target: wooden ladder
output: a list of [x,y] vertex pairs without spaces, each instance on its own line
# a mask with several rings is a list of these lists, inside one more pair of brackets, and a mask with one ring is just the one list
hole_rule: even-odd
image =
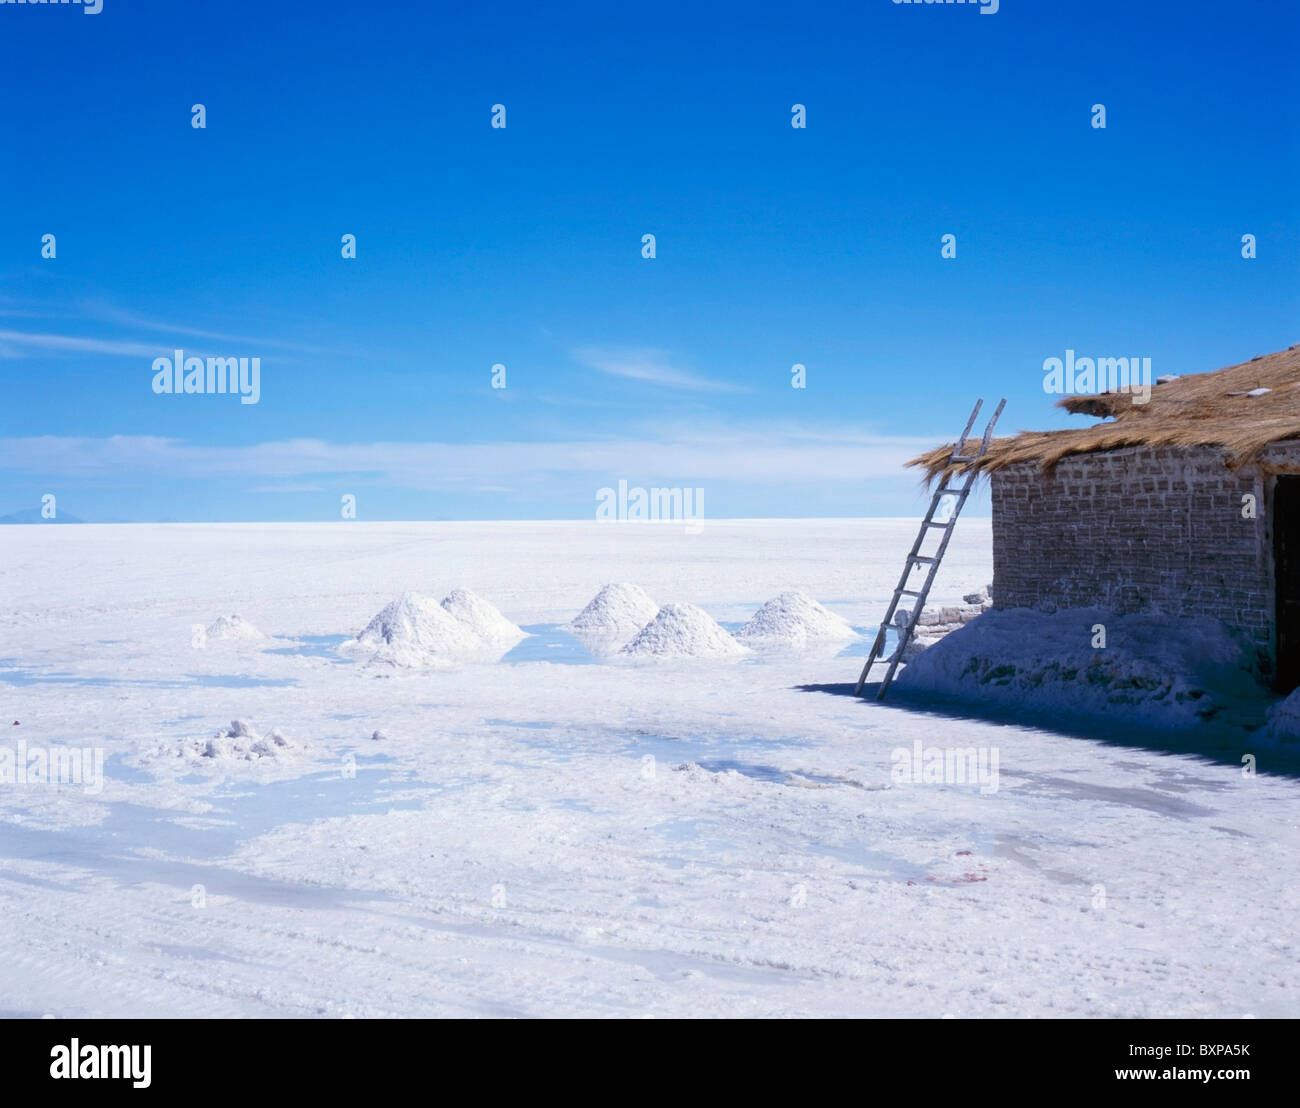
[[[986,454],[996,423],[1007,401],[1001,400],[986,427],[976,452],[972,455],[961,454],[983,404],[982,397],[976,403],[964,430],[954,447],[907,559],[901,576],[853,694],[861,695],[871,669],[884,652],[887,631],[894,623],[902,598],[907,597],[914,599],[913,610],[903,612],[904,617],[898,628],[898,644],[889,662],[889,667],[877,693],[877,699],[883,699],[915,629],[961,510],[978,475],[978,467],[973,466],[960,475],[954,473],[952,465],[977,461]],[[921,556],[920,551],[930,531],[937,528],[943,532],[938,546],[933,555]],[[929,567],[920,589],[909,588],[910,576],[919,565]],[[936,520],[940,504],[946,500],[951,501],[951,510],[943,520]],[[958,479],[963,480],[959,486],[953,483]]]

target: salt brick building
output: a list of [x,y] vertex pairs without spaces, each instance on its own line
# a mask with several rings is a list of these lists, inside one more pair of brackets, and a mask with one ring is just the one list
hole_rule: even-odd
[[[973,463],[991,482],[995,607],[1043,610],[1100,606],[1119,611],[1214,617],[1249,637],[1259,649],[1262,669],[1282,692],[1300,686],[1300,347],[1296,347],[1211,373],[1161,380],[1144,405],[1139,394],[1117,392],[1064,398],[1060,405],[1073,413],[1100,418],[1089,427],[1051,432],[1028,432],[992,441],[986,456]],[[914,460],[933,477],[946,469],[951,443]]]

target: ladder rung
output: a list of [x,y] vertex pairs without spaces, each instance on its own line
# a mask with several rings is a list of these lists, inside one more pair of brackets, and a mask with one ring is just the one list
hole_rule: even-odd
[[902,590],[898,590],[898,595],[903,596],[919,597],[923,595],[922,593],[914,590],[900,589]]
[[929,520],[925,522],[925,526],[932,527],[940,527],[945,528],[950,526],[951,520],[944,522],[938,522]]
[[949,461],[951,463],[972,462],[978,460],[979,455],[973,456],[963,456],[951,455]]
[[911,561],[916,563],[931,564],[937,564],[938,560],[937,558],[929,556],[911,555]]

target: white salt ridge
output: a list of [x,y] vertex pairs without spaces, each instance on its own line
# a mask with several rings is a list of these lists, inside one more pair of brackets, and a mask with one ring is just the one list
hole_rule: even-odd
[[[1261,696],[1255,652],[1217,619],[1117,613],[1094,607],[1044,613],[1027,609],[991,609],[938,641],[909,663],[898,678],[898,686],[975,701],[1051,713],[1056,718],[1088,717],[1115,720],[1169,730],[1219,720],[1229,722],[1234,709],[1259,701]],[[1104,624],[1107,645],[1094,649],[1094,626]]]
[[220,616],[205,629],[206,640],[213,641],[263,640],[267,637],[254,625],[236,613],[229,616]]
[[658,612],[658,606],[644,590],[634,584],[617,583],[604,585],[589,604],[568,625],[579,636],[594,639],[621,639],[625,641],[653,620]]
[[749,651],[720,626],[703,610],[690,604],[669,604],[661,608],[656,615],[619,653],[636,656],[712,658],[733,657]]
[[799,591],[788,591],[766,602],[745,625],[736,632],[736,638],[752,646],[800,648],[819,642],[841,642],[857,638],[858,634],[847,621],[829,611],[812,598]]
[[447,663],[482,652],[486,644],[480,636],[428,596],[407,592],[382,609],[353,641],[340,647],[341,652],[350,656],[367,657],[372,662],[403,668],[418,668]]
[[230,727],[219,732],[209,740],[197,740],[182,752],[191,761],[202,759],[213,761],[245,761],[254,762],[266,760],[279,761],[297,756],[300,752],[300,747],[287,738],[277,729],[273,729],[265,736],[260,735],[241,720],[232,720]]
[[487,645],[504,646],[512,645],[527,636],[523,630],[505,617],[496,607],[470,591],[458,588],[449,593],[441,602],[441,607]]

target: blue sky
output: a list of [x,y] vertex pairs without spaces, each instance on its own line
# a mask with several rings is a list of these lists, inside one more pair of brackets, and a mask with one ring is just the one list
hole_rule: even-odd
[[[73,6],[0,5],[0,382],[0,515],[34,507],[52,491],[62,511],[90,520],[329,520],[349,492],[361,519],[592,518],[601,486],[703,487],[705,516],[899,515],[920,511],[917,476],[899,463],[959,430],[975,396],[1009,397],[1003,430],[1072,425],[1041,389],[1046,357],[1147,355],[1157,374],[1210,370],[1300,341],[1300,81],[1292,57],[1300,19],[1293,3],[1002,2],[996,15],[963,5],[829,4],[194,3],[107,0],[97,16]],[[261,400],[153,394],[153,359],[179,348],[192,355],[261,358]],[[807,388],[790,388],[792,364],[807,366]],[[1258,258],[1240,257],[1244,233],[1257,235]],[[1106,104],[1107,129],[1090,126],[1092,104]],[[957,236],[957,259],[940,257],[942,235]],[[357,236],[357,259],[341,258],[342,235]],[[806,105],[807,128],[790,127],[793,104]],[[41,236],[53,233],[58,257],[41,258]],[[206,105],[207,129],[190,126],[195,103]],[[657,257],[641,258],[644,233],[656,235]],[[495,363],[506,365],[506,389],[490,387]],[[506,105],[506,128],[489,126],[496,103]]]

